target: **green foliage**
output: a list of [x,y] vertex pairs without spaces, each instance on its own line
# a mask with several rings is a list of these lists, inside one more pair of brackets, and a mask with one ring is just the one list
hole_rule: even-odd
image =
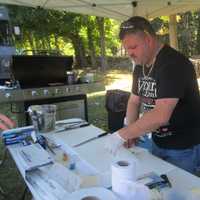
[[168,24],[169,20],[168,19],[170,18],[166,17],[159,17],[161,18],[156,18],[151,21],[151,23],[154,29],[159,36],[159,38],[163,43],[168,44],[169,44],[169,35],[168,35],[169,33],[168,28],[169,30]]
[[116,21],[111,19],[107,19],[109,20],[106,20],[105,26],[106,30],[106,41],[107,51],[107,55],[111,56],[112,55],[117,55],[118,50],[120,46],[120,42],[118,38],[119,26],[119,22]]
[[[14,39],[18,52],[21,52],[25,49],[42,49],[53,50],[55,49],[60,51],[64,54],[72,54],[76,56],[80,62],[84,63],[83,66],[88,64],[84,59],[84,58],[93,56],[93,63],[95,57],[102,56],[101,46],[99,41],[101,36],[97,21],[97,17],[72,13],[63,11],[47,10],[40,8],[31,8],[15,6],[8,6],[11,18],[12,24],[20,26],[22,34],[21,40]],[[178,34],[179,49],[188,56],[195,54],[200,54],[200,11],[196,12],[188,12],[184,14],[179,14],[178,29],[177,28]],[[104,18],[104,30],[105,54],[108,56],[116,56],[120,48],[120,42],[118,39],[119,22],[108,18]],[[164,43],[169,43],[169,17],[163,16],[150,21],[160,37]]]
[[[195,11],[197,12],[188,12],[179,14],[178,17],[179,19],[177,23],[177,33],[179,48],[179,50],[187,56],[197,55],[200,54],[200,11]],[[165,43],[169,43],[169,17],[163,16],[162,17],[152,20],[152,23],[154,27],[157,32],[162,33],[160,36],[161,40]]]
[[[85,48],[85,55],[89,55],[89,40],[91,39],[94,46],[95,53],[98,55],[100,54],[99,40],[99,32],[96,21],[96,17],[92,16],[82,15],[61,11],[47,10],[40,8],[32,8],[13,6],[8,6],[12,22],[12,24],[20,26],[22,34],[21,41],[15,40],[16,47],[17,47],[19,52],[24,49],[58,49],[65,53],[70,53],[76,54],[77,48],[74,43],[75,37],[78,43],[80,41]],[[109,55],[116,54],[117,49],[119,45],[118,39],[112,39],[117,37],[118,23],[115,21],[107,18],[105,21],[106,47],[106,51]],[[89,26],[92,31],[91,38],[88,38],[87,31]]]

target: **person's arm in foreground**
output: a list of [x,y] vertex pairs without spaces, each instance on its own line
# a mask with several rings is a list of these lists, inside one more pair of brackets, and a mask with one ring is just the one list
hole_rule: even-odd
[[6,116],[0,113],[0,130],[7,130],[11,128],[14,128],[15,127],[15,123],[10,119]]

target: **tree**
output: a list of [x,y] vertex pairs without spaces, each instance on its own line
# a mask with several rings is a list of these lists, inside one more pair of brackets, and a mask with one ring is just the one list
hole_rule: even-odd
[[100,17],[96,17],[97,22],[99,31],[100,47],[101,53],[100,57],[101,63],[101,68],[104,72],[105,68],[106,70],[108,66],[107,65],[106,55],[105,42],[105,37],[104,22],[104,18]]
[[76,60],[76,64],[80,67],[88,67],[88,56],[90,62],[93,67],[96,67],[97,59],[100,55],[102,69],[107,68],[107,64],[106,55],[112,55],[117,53],[119,45],[119,42],[117,38],[116,29],[118,32],[118,23],[114,22],[114,21],[107,18],[102,18],[91,16],[82,15],[61,11],[47,10],[40,8],[32,8],[13,6],[9,6],[12,22],[13,25],[19,25],[21,28],[22,36],[21,41],[15,40],[16,47],[19,49],[41,49],[64,51],[66,52],[66,46],[70,46],[75,51],[70,51],[74,53]]
[[64,12],[63,19],[62,34],[61,34],[65,41],[67,40],[65,39],[70,39],[75,51],[76,65],[78,65],[80,67],[86,67],[87,65],[86,55],[84,38],[82,34],[81,36],[81,31],[83,24],[83,16],[81,15],[70,13],[68,13]]
[[95,38],[94,33],[96,27],[95,26],[95,18],[92,16],[88,16],[86,17],[85,18],[85,19],[87,30],[88,47],[88,51],[90,60],[91,62],[91,66],[94,67],[96,66],[96,51],[94,42]]
[[196,47],[196,52],[199,56],[200,52],[200,11],[198,12],[197,13],[197,32]]

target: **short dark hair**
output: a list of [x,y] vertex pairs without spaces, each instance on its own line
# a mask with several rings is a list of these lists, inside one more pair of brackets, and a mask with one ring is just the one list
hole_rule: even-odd
[[152,26],[148,20],[142,17],[138,16],[134,16],[125,21],[121,23],[120,28],[119,37],[121,41],[125,36],[125,35],[133,33],[133,34],[139,32],[143,32],[155,37],[156,35],[156,34]]

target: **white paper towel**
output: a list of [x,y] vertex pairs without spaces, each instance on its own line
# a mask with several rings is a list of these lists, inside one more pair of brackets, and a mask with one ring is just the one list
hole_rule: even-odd
[[127,161],[125,160],[120,160],[122,161],[117,161],[113,163],[111,167],[112,179],[112,191],[117,194],[120,193],[121,189],[121,181],[126,180],[135,181],[136,179],[136,169],[137,165],[136,160]]
[[151,199],[150,192],[149,188],[146,186],[140,183],[135,182],[126,180],[122,180],[124,181],[121,181],[121,190],[120,199],[127,200],[134,200],[132,199],[139,200],[149,200]]
[[112,190],[120,199],[127,200],[137,199],[138,200],[149,200],[150,198],[150,193],[147,187],[141,184],[139,184],[135,182],[137,178],[137,161],[133,159],[128,161],[126,160],[117,161],[113,163],[111,167],[112,175]]
[[69,194],[68,200],[120,200],[111,192],[113,191],[110,191],[104,188],[98,187],[91,187],[93,188],[89,188],[81,189],[72,193],[71,194],[70,196]]
[[151,198],[150,191],[147,186],[144,185],[139,183],[127,180],[123,180],[118,184],[122,187],[120,187],[120,191],[118,191],[118,197],[123,200],[150,200]]

